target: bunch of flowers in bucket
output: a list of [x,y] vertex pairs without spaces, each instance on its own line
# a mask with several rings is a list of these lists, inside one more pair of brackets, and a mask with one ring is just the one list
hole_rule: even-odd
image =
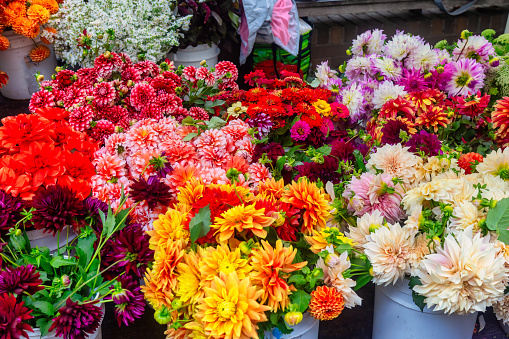
[[97,143],[85,134],[74,130],[67,121],[68,114],[65,110],[57,108],[38,109],[36,114],[23,114],[2,119],[2,127],[0,127],[0,188],[1,190],[29,201],[40,188],[56,184],[72,188],[83,198],[90,194],[90,178],[95,174],[92,162],[94,153],[98,148]]
[[372,109],[380,109],[387,101],[428,89],[436,89],[444,92],[449,96],[473,96],[484,87],[484,80],[490,69],[499,65],[499,59],[491,43],[482,36],[475,36],[467,31],[463,31],[459,40],[452,48],[448,48],[447,42],[442,41],[433,48],[420,37],[399,32],[389,40],[383,31],[376,29],[371,31],[367,31],[357,37],[348,52],[353,57],[339,69],[345,74],[342,79],[324,63],[318,67],[316,85],[338,90],[337,101],[347,106],[352,121],[365,120],[371,118]]
[[261,181],[270,177],[270,172],[266,167],[252,160],[253,149],[252,138],[249,134],[249,125],[238,119],[226,122],[217,117],[207,120],[194,121],[190,116],[183,120],[182,124],[170,117],[159,120],[145,119],[138,121],[126,133],[116,133],[106,138],[105,145],[97,153],[93,161],[97,174],[90,179],[94,196],[116,207],[120,200],[122,188],[130,193],[127,203],[127,207],[137,203],[134,213],[135,219],[147,228],[151,228],[153,220],[166,209],[169,203],[176,201],[179,190],[192,178],[201,178],[205,184],[227,184],[233,177],[246,187],[254,187]]
[[50,56],[50,50],[45,44],[52,44],[57,32],[54,28],[45,25],[49,22],[50,16],[56,14],[59,10],[59,3],[55,0],[35,0],[28,2],[16,0],[8,0],[0,3],[0,51],[4,51],[8,49],[10,45],[10,41],[6,36],[1,34],[6,30],[10,28],[17,34],[33,40],[40,36],[41,40],[44,44],[36,44],[29,54],[30,59],[34,62],[38,63],[46,59]]
[[124,53],[134,60],[141,59],[159,62],[163,60],[172,47],[179,45],[179,39],[184,31],[189,28],[191,16],[181,17],[175,16],[171,8],[176,5],[176,1],[158,0],[141,0],[137,1],[113,0],[106,2],[98,0],[89,1],[79,0],[66,0],[55,18],[49,22],[59,31],[54,47],[57,56],[68,64],[84,67],[92,67],[96,57],[106,52]]
[[448,314],[466,314],[484,310],[502,298],[508,277],[507,253],[509,241],[507,227],[500,218],[507,213],[509,204],[508,183],[509,150],[492,151],[485,157],[476,153],[462,154],[457,161],[458,154],[454,151],[436,156],[418,156],[399,144],[383,146],[372,154],[367,164],[368,171],[352,179],[346,186],[341,198],[336,199],[334,205],[337,209],[337,220],[348,221],[349,237],[356,243],[355,247],[366,255],[373,267],[373,281],[379,285],[395,284],[407,277],[414,301],[421,309],[425,307]]
[[[0,191],[2,208],[0,221],[3,227],[10,227],[0,235],[0,318],[3,324],[0,328],[0,338],[28,338],[28,333],[33,332],[34,337],[58,337],[75,339],[84,338],[97,333],[104,314],[103,303],[113,302],[118,325],[128,325],[143,314],[145,305],[138,281],[154,255],[148,247],[149,236],[144,233],[141,226],[130,221],[129,210],[119,207],[115,212],[103,202],[93,198],[81,199],[75,191],[58,184],[38,191],[30,208],[23,208],[20,212],[21,199]],[[48,247],[41,247],[31,244],[26,231],[32,225],[57,234],[59,241],[57,249],[52,253]],[[79,235],[73,239],[64,229],[71,225]]]
[[[188,67],[182,70],[175,70],[172,65],[165,62],[159,65],[151,61],[142,61],[134,64],[124,52],[119,54],[106,52],[95,59],[94,67],[82,68],[75,72],[68,69],[58,69],[52,80],[40,79],[41,90],[32,96],[29,107],[31,112],[35,112],[38,108],[56,107],[63,108],[69,112],[69,123],[76,131],[84,131],[102,143],[104,139],[116,131],[127,130],[135,121],[145,119],[160,119],[166,116],[173,116],[180,120],[188,116],[208,121],[208,113],[203,107],[190,107],[199,104],[210,110],[216,104],[207,100],[208,96],[215,94],[220,90],[235,87],[235,82],[238,72],[234,65],[229,62],[220,62],[212,72],[205,67]],[[182,97],[187,97],[184,102]]]
[[[303,318],[311,316],[319,320],[330,320],[340,315],[345,306],[349,308],[360,305],[361,300],[353,289],[370,280],[369,267],[362,259],[349,260],[354,251],[352,242],[335,228],[327,227],[330,214],[330,196],[305,177],[298,181],[285,186],[283,181],[268,180],[260,183],[256,192],[252,193],[235,179],[226,184],[205,184],[199,180],[193,179],[179,191],[178,201],[155,221],[153,230],[149,231],[151,248],[155,250],[155,263],[148,272],[143,289],[146,298],[156,310],[156,319],[163,323],[168,323],[167,338],[193,337],[240,338],[263,338],[271,333],[278,335],[290,333]],[[357,284],[353,277],[359,277]]]

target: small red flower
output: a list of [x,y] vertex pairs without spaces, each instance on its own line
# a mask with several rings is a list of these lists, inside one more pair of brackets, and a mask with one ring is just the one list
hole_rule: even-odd
[[471,174],[473,169],[475,166],[476,162],[478,163],[483,162],[483,156],[479,154],[474,152],[469,152],[471,153],[464,154],[459,158],[458,162],[458,166],[464,170],[466,174]]

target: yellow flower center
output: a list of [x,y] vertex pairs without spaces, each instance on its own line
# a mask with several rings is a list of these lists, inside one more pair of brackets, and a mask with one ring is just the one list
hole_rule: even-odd
[[233,303],[229,301],[223,301],[218,304],[217,309],[217,313],[219,317],[225,320],[228,320],[235,315],[236,311],[236,305]]
[[231,273],[236,270],[237,266],[237,265],[233,263],[230,260],[226,259],[225,259],[218,263],[218,273],[221,272],[227,274]]

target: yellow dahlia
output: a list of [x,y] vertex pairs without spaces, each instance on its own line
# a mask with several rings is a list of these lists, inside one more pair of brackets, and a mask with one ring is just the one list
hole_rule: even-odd
[[220,277],[214,277],[210,287],[205,287],[205,297],[200,300],[195,318],[203,324],[205,334],[214,338],[235,339],[258,339],[257,328],[257,323],[268,320],[264,312],[270,309],[269,307],[258,303],[257,301],[263,293],[263,290],[258,290],[250,284],[250,278],[239,279],[235,272],[229,274],[220,273]]
[[269,196],[276,199],[280,199],[283,195],[284,191],[284,181],[285,180],[281,179],[277,181],[273,178],[271,178],[264,181],[260,182],[258,187],[259,189],[259,193],[262,194],[266,194],[269,198]]
[[273,223],[274,219],[270,217],[265,216],[265,208],[256,209],[254,204],[248,205],[243,204],[231,208],[225,212],[222,213],[220,217],[216,217],[214,223],[211,227],[218,230],[216,232],[219,242],[225,242],[234,236],[234,232],[252,231],[253,234],[261,238],[266,238],[267,233],[263,228],[269,226]]
[[58,12],[59,8],[58,2],[54,0],[31,0],[32,5],[37,4],[42,6],[49,10],[49,11],[51,14],[55,14]]
[[203,192],[205,188],[201,179],[193,178],[184,186],[180,188],[180,192],[178,198],[179,203],[189,206],[191,206],[198,200],[203,197]]
[[200,323],[195,321],[194,322],[190,322],[185,324],[184,327],[192,332],[188,334],[188,338],[197,339],[209,339],[212,337],[205,335],[203,326],[204,325]]
[[292,263],[298,251],[291,246],[284,248],[281,240],[277,240],[275,249],[267,241],[262,241],[262,248],[254,249],[251,256],[253,271],[251,274],[251,279],[253,284],[258,286],[264,290],[261,300],[263,303],[267,302],[273,312],[277,312],[280,307],[283,311],[289,304],[289,292],[294,289],[293,285],[289,286],[285,280],[289,273],[299,270],[307,264],[307,262],[303,262],[292,264]]
[[202,258],[199,269],[204,281],[201,283],[209,284],[215,276],[219,276],[220,273],[230,274],[235,271],[239,279],[244,279],[252,269],[247,259],[243,259],[241,255],[240,248],[236,248],[233,252],[227,245],[223,245],[216,248],[209,247],[201,253],[201,258]]
[[152,272],[159,282],[161,287],[165,290],[173,289],[174,290],[177,284],[177,279],[176,268],[184,256],[184,249],[187,245],[187,241],[183,239],[177,239],[179,240],[169,241],[165,244],[161,246],[155,251],[154,258],[153,270]]
[[144,280],[145,284],[140,287],[143,293],[145,298],[150,304],[153,308],[157,309],[163,306],[163,305],[171,309],[171,303],[174,297],[174,296],[171,290],[163,288],[158,277],[154,275],[153,270],[147,270]]
[[153,222],[153,231],[146,231],[150,236],[150,248],[154,250],[170,241],[180,239],[189,240],[189,232],[185,226],[188,214],[175,209],[168,209],[166,213],[159,215],[158,219]]
[[201,287],[200,257],[203,250],[199,246],[196,253],[192,251],[184,254],[181,262],[177,266],[177,289],[176,294],[184,304],[191,304],[190,311],[194,310],[194,306],[204,294],[203,290]]
[[302,179],[297,182],[292,182],[288,187],[289,189],[285,191],[283,196],[282,201],[290,204],[299,209],[304,210],[303,215],[303,219],[302,232],[306,234],[311,234],[312,229],[317,229],[319,230],[325,226],[327,221],[331,216],[330,212],[329,199],[328,195],[323,190],[318,188],[316,184],[305,179]]
[[324,100],[319,99],[311,104],[315,107],[316,112],[323,116],[329,116],[331,111],[331,107],[329,103],[328,103]]
[[30,59],[34,62],[37,63],[42,61],[46,59],[50,56],[51,52],[49,48],[46,46],[41,44],[41,45],[35,47],[30,50],[29,55]]
[[502,138],[506,138],[509,134],[509,97],[505,97],[495,102],[494,109],[491,114],[493,125],[497,135],[498,135]]
[[311,315],[315,318],[319,320],[331,320],[335,318],[341,314],[344,308],[344,300],[340,292],[338,292],[335,288],[326,286],[318,286],[315,291],[311,292],[311,300],[309,306],[309,311]]

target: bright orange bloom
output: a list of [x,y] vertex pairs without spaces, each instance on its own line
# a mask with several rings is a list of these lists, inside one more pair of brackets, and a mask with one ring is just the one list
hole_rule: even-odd
[[450,122],[448,115],[444,110],[443,106],[434,106],[429,110],[425,112],[421,113],[415,121],[417,125],[423,126],[429,129],[433,128],[435,134],[438,130],[439,126],[446,127]]
[[0,167],[0,189],[15,196],[19,195],[25,198],[30,198],[34,195],[31,193],[30,178],[29,176],[24,174],[20,175],[11,168],[7,167]]
[[320,229],[326,226],[326,222],[331,216],[329,211],[330,207],[328,203],[330,199],[326,193],[315,184],[305,179],[302,179],[297,182],[292,182],[288,187],[289,189],[285,191],[282,200],[304,211],[303,214],[303,219],[302,232],[310,235],[313,229]]
[[46,59],[50,56],[51,52],[49,48],[45,45],[40,45],[35,47],[30,50],[29,55],[30,59],[34,62],[37,63],[42,61]]
[[249,167],[249,165],[244,158],[236,155],[232,157],[223,165],[223,168],[227,171],[232,168],[236,168],[239,172],[246,173]]
[[31,4],[27,11],[27,17],[38,24],[44,24],[49,20],[50,14],[49,10],[42,6],[38,4]]
[[153,308],[158,309],[164,305],[168,308],[171,308],[171,303],[174,297],[174,296],[171,290],[164,288],[156,276],[151,270],[147,270],[144,280],[145,284],[140,287],[142,291],[146,300],[151,304]]
[[24,170],[32,175],[32,187],[35,189],[44,183],[48,184],[52,184],[56,182],[56,178],[64,173],[65,169],[62,163],[60,148],[55,148],[52,144],[44,143],[32,142],[27,149],[22,151],[19,158],[20,163],[24,166]]
[[200,178],[191,178],[191,179],[186,186],[180,188],[180,193],[177,198],[179,202],[184,205],[191,206],[198,200],[203,197],[203,193],[205,188]]
[[315,318],[319,320],[331,320],[335,318],[341,314],[344,308],[344,300],[340,292],[338,292],[335,288],[326,286],[318,286],[315,291],[311,292],[311,300],[309,306],[309,311],[311,315]]
[[11,27],[17,34],[22,35],[26,37],[31,39],[35,39],[39,33],[40,31],[40,26],[38,23],[31,20],[25,17],[18,17],[14,19]]
[[165,214],[161,214],[158,219],[154,221],[153,225],[154,229],[146,232],[150,235],[150,248],[154,250],[165,247],[168,242],[176,241],[180,239],[189,240],[189,232],[186,227],[187,223],[188,213],[180,211],[179,210],[170,208],[166,212]]
[[0,35],[0,51],[4,51],[8,49],[10,45],[10,41],[5,37],[6,36]]
[[472,167],[475,163],[476,161],[479,163],[483,162],[483,156],[479,154],[474,152],[472,152],[465,154],[461,155],[461,156],[458,161],[458,166],[464,170],[465,170],[465,174],[471,174],[472,172]]
[[234,236],[235,231],[241,233],[245,231],[250,231],[255,235],[261,238],[266,238],[267,233],[263,228],[269,226],[273,223],[274,219],[265,215],[265,209],[256,209],[254,205],[249,205],[241,204],[241,205],[233,207],[222,213],[220,217],[215,217],[214,224],[210,227],[217,230],[215,233],[218,238],[218,242],[223,242],[227,241]]
[[491,114],[493,125],[497,135],[502,139],[509,137],[509,97],[504,97],[496,102],[493,112]]
[[268,242],[262,240],[262,244],[263,248],[254,249],[251,256],[253,271],[250,276],[253,284],[258,286],[265,291],[261,298],[262,303],[266,302],[271,308],[271,312],[277,312],[279,308],[284,311],[290,302],[288,296],[290,291],[295,289],[286,282],[289,273],[296,271],[307,265],[307,261],[293,264],[292,263],[298,251],[291,246],[284,248],[281,240],[277,240],[275,248],[271,246]]
[[274,178],[271,178],[266,180],[259,183],[259,193],[261,194],[265,194],[269,197],[271,197],[275,199],[279,199],[283,196],[284,190],[284,181],[285,180],[281,179],[276,182]]
[[154,255],[153,274],[159,282],[160,287],[164,290],[175,290],[177,283],[176,267],[181,261],[184,255],[185,249],[189,241],[182,239],[177,239],[179,240],[170,241],[158,247]]
[[1,88],[5,85],[6,85],[9,79],[8,75],[4,72],[2,71],[0,71],[0,88]]
[[51,136],[54,132],[54,125],[47,119],[31,114],[20,114],[20,115],[3,118],[2,121],[3,126],[0,129],[0,146],[7,148],[12,148],[16,146],[24,147],[35,141],[42,142],[47,141],[51,141]]
[[5,20],[5,24],[7,27],[12,26],[16,18],[22,17],[25,15],[26,11],[26,6],[24,1],[11,1],[7,6],[4,12],[3,13],[3,19]]
[[51,14],[55,14],[58,12],[59,8],[58,2],[54,0],[32,0],[31,3],[40,5],[48,9]]

